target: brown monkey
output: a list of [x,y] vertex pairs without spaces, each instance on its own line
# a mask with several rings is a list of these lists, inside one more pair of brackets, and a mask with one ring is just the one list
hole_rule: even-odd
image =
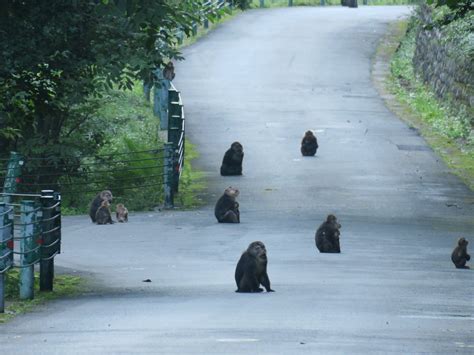
[[327,216],[327,220],[321,224],[316,233],[315,238],[316,245],[318,249],[321,253],[340,253],[340,241],[339,243],[340,231],[341,226],[338,222],[336,216],[331,214]]
[[308,130],[303,138],[301,144],[301,152],[303,156],[313,156],[315,155],[318,148],[318,145],[317,140],[312,131]]
[[111,218],[110,204],[107,200],[103,200],[100,207],[99,208],[96,213],[95,219],[97,224],[101,225],[104,224],[109,224],[107,223],[113,224],[112,217]]
[[452,253],[451,258],[452,261],[456,267],[457,268],[464,268],[468,269],[469,267],[470,266],[466,266],[466,262],[470,260],[470,256],[467,252],[467,246],[469,242],[464,238],[459,238],[457,245],[454,249]]
[[275,292],[271,288],[269,278],[267,272],[267,264],[268,262],[265,245],[259,241],[255,241],[250,244],[245,252],[241,256],[236,267],[235,274],[235,279],[237,286],[236,292],[263,292],[263,288],[259,288],[260,284],[264,286],[267,292]]
[[104,200],[106,200],[110,203],[112,202],[113,198],[111,191],[107,190],[104,190],[97,195],[91,203],[90,210],[90,212],[89,212],[92,222],[96,223],[96,213],[99,208]]
[[237,188],[229,187],[225,189],[224,194],[219,198],[216,204],[215,209],[215,215],[219,223],[240,223],[240,218],[239,205],[235,198],[239,196],[239,191]]
[[128,222],[128,209],[123,205],[125,204],[117,204],[116,207],[116,216],[117,222]]
[[165,66],[163,70],[163,77],[168,80],[171,81],[175,78],[174,66],[172,62],[168,62]]

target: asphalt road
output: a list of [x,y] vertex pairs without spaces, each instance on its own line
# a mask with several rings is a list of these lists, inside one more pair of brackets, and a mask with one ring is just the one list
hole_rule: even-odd
[[[177,65],[176,86],[183,92],[189,137],[202,153],[195,165],[205,171],[209,185],[205,195],[207,206],[195,211],[171,211],[132,215],[128,224],[95,227],[85,216],[64,218],[63,251],[56,261],[63,269],[90,277],[93,291],[79,297],[53,302],[0,327],[0,354],[259,354],[474,353],[473,271],[455,269],[449,258],[457,238],[463,236],[474,241],[474,196],[426,145],[422,138],[386,108],[371,82],[370,70],[375,49],[389,22],[410,13],[407,7],[361,7],[357,9],[329,7],[325,8],[289,8],[250,11],[230,21],[184,51],[187,60]],[[266,243],[269,259],[268,271],[275,293],[235,294],[234,269],[241,252],[255,239]],[[328,213],[336,213],[342,225],[341,255],[317,254],[313,234]],[[228,185],[240,188],[241,225],[222,225],[215,222],[212,205]],[[236,139],[244,145],[244,176],[222,178],[218,172],[224,151]],[[315,158],[302,158],[299,152],[300,139],[307,128],[316,131],[320,147]]]

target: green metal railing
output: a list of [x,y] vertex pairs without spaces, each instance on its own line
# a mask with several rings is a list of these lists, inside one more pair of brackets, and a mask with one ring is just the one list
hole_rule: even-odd
[[5,305],[6,273],[13,267],[20,269],[19,287],[20,291],[20,299],[34,299],[34,265],[40,264],[40,291],[53,291],[54,267],[54,257],[60,253],[61,237],[61,199],[59,194],[51,190],[43,190],[41,194],[31,194],[1,193],[0,196],[5,200],[0,203],[0,313],[4,313]]

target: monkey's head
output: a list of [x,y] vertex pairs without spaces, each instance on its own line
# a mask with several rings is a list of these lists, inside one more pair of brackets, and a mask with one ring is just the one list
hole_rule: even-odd
[[100,198],[103,200],[107,200],[109,203],[112,202],[113,198],[112,194],[110,190],[105,190],[100,193]]
[[121,210],[125,208],[124,204],[120,203],[116,205],[116,209],[119,210]]
[[234,152],[238,153],[242,153],[243,151],[243,146],[238,142],[234,142],[231,144],[231,148]]
[[255,241],[250,244],[247,249],[247,252],[251,255],[263,261],[267,261],[266,249],[265,245],[260,241]]
[[313,132],[309,130],[305,132],[305,137],[310,137],[314,136]]
[[174,66],[172,62],[168,62],[165,66],[163,70],[163,75],[165,79],[169,80],[173,80],[175,76],[174,67]]
[[332,224],[337,228],[341,228],[341,226],[338,222],[336,216],[332,214],[331,214],[327,216],[327,218],[326,222]]
[[101,205],[101,207],[104,207],[109,208],[110,206],[110,204],[108,200],[102,200]]
[[230,186],[229,187],[225,189],[224,193],[228,196],[234,198],[238,197],[240,192],[239,191],[237,188],[232,188],[234,187]]
[[461,237],[460,239],[459,237],[458,244],[461,247],[467,247],[468,243],[469,243],[468,240],[467,240],[463,237]]

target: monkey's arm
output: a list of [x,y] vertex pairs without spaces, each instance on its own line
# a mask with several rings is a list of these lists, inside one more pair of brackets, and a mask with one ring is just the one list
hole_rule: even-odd
[[469,261],[470,259],[470,255],[466,253],[466,260]]
[[266,272],[262,275],[260,283],[264,286],[267,292],[275,292],[272,288],[271,290],[270,281],[267,273]]

